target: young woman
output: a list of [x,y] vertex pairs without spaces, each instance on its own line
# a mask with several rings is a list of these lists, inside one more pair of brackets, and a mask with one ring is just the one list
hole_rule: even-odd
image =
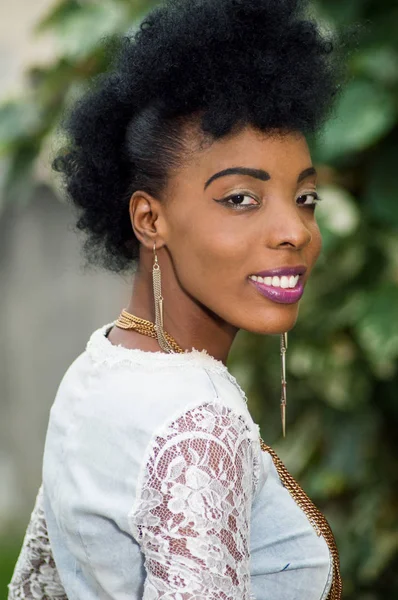
[[[260,437],[246,404],[246,396],[226,367],[230,348],[239,329],[266,335],[281,334],[281,355],[284,360],[287,335],[297,320],[300,299],[322,247],[315,212],[318,199],[316,177],[306,139],[325,119],[341,79],[333,46],[317,25],[303,16],[302,1],[287,0],[173,0],[152,11],[135,34],[125,40],[116,64],[73,109],[66,125],[68,146],[55,161],[55,168],[63,173],[71,200],[80,212],[78,228],[88,233],[85,248],[90,259],[116,272],[135,272],[131,301],[118,319],[97,329],[62,379],[50,415],[43,460],[43,481],[9,589],[9,598],[147,600],[163,599],[187,600],[316,600],[342,597],[337,550],[329,526]],[[285,403],[286,382],[282,371],[282,407]]]

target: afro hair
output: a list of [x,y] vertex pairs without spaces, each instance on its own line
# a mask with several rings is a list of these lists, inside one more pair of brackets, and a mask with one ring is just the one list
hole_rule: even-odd
[[341,83],[341,73],[334,40],[306,15],[307,5],[303,0],[167,0],[147,15],[135,32],[122,38],[112,68],[94,81],[90,89],[72,108],[63,125],[68,143],[54,161],[54,169],[62,173],[68,197],[79,212],[76,227],[87,235],[84,248],[88,262],[116,272],[126,271],[133,266],[139,254],[139,243],[133,232],[129,215],[129,199],[135,190],[142,190],[161,199],[171,168],[178,167],[184,155],[182,125],[196,118],[204,135],[213,140],[221,139],[237,127],[250,125],[262,131],[299,131],[305,135],[316,132],[327,117]]

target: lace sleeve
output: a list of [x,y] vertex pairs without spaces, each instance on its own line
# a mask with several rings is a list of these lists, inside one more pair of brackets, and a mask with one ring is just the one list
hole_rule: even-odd
[[250,548],[249,543],[251,504],[255,483],[253,476],[254,449],[250,430],[244,419],[225,406],[213,403],[207,403],[186,412],[154,438],[139,484],[136,502],[129,515],[131,529],[144,554],[147,577],[145,581],[143,600],[154,600],[161,598],[172,600],[246,600],[250,599]]
[[54,560],[48,535],[43,507],[43,489],[41,484],[36,498],[35,505],[26,532],[21,549],[8,590],[8,600],[31,600],[35,599],[56,600],[68,600],[60,580]]

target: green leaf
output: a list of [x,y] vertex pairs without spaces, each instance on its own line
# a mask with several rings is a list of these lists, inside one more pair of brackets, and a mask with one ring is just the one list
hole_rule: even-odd
[[363,4],[363,0],[350,0],[350,2],[336,2],[336,0],[325,0],[316,2],[320,9],[322,15],[324,14],[329,19],[330,19],[340,26],[357,19],[361,11]]
[[361,579],[366,582],[370,582],[381,576],[387,565],[396,558],[398,551],[398,531],[381,531],[375,539],[370,550],[369,557],[361,566],[359,573]]
[[308,411],[290,428],[288,437],[279,443],[274,444],[274,448],[284,463],[289,465],[289,469],[294,476],[299,476],[314,455],[321,439],[321,425],[319,415],[313,411]]
[[327,252],[343,238],[347,237],[353,234],[358,227],[361,218],[359,209],[350,193],[342,187],[335,185],[325,185],[319,187],[319,192],[322,200],[316,209],[316,217],[321,231],[323,242],[323,251]]
[[5,196],[4,192],[8,173],[10,168],[10,156],[0,157],[0,217],[5,204]]
[[328,121],[320,134],[315,150],[316,160],[327,162],[339,161],[352,153],[361,151],[373,145],[391,130],[395,123],[397,115],[395,98],[391,93],[376,84],[366,80],[355,79],[351,81],[346,87],[337,103],[335,116]]
[[39,33],[56,28],[68,19],[73,15],[81,10],[81,3],[76,0],[64,0],[64,1],[54,6],[42,20],[38,24],[35,29],[35,33]]
[[38,148],[36,144],[28,144],[19,147],[10,160],[4,177],[2,193],[6,202],[17,202],[21,205],[26,205],[32,197],[33,187],[33,170],[38,152]]
[[17,102],[9,102],[0,106],[0,154],[10,149],[21,138],[26,138],[34,135],[39,132],[42,124],[40,111],[38,106],[33,102],[21,100]]
[[351,61],[351,68],[357,75],[362,76],[370,77],[374,80],[379,82],[386,86],[390,86],[396,84],[398,80],[398,54],[395,49],[388,45],[367,48],[355,55]]
[[74,3],[68,3],[69,8],[65,7],[65,13],[62,19],[58,14],[49,21],[56,35],[56,41],[59,48],[59,52],[64,58],[79,59],[86,57],[102,44],[105,38],[124,32],[134,23],[128,5],[120,2],[112,2],[108,0],[100,3],[92,3],[80,4],[77,10]]
[[[366,32],[361,41],[363,47],[375,45],[379,45],[388,43],[389,46],[394,47],[398,49],[397,25],[398,21],[398,6],[395,0],[389,0],[390,4],[389,6],[387,0],[382,0],[382,4],[376,4],[376,0],[373,0],[374,3],[373,10],[370,19],[366,24]],[[371,4],[372,0],[368,0]],[[382,6],[382,10],[380,10],[380,6]]]
[[397,140],[393,139],[390,143],[386,143],[381,146],[371,163],[369,172],[366,178],[367,184],[364,196],[365,203],[371,215],[378,219],[381,222],[393,226],[398,226],[398,180],[397,176],[398,154],[398,149]]
[[394,282],[386,282],[367,294],[366,301],[363,309],[364,313],[355,326],[359,341],[370,360],[379,378],[390,378],[395,374],[397,366],[396,361],[398,357],[398,285]]

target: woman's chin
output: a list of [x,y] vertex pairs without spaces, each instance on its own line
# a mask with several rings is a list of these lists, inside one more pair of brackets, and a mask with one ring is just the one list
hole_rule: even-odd
[[[264,315],[256,314],[253,319],[244,323],[241,328],[249,332],[264,335],[275,335],[290,331],[296,324],[298,316],[298,306],[296,302],[294,308],[290,305],[290,310],[284,310],[266,311]],[[289,305],[283,305],[287,307]]]

